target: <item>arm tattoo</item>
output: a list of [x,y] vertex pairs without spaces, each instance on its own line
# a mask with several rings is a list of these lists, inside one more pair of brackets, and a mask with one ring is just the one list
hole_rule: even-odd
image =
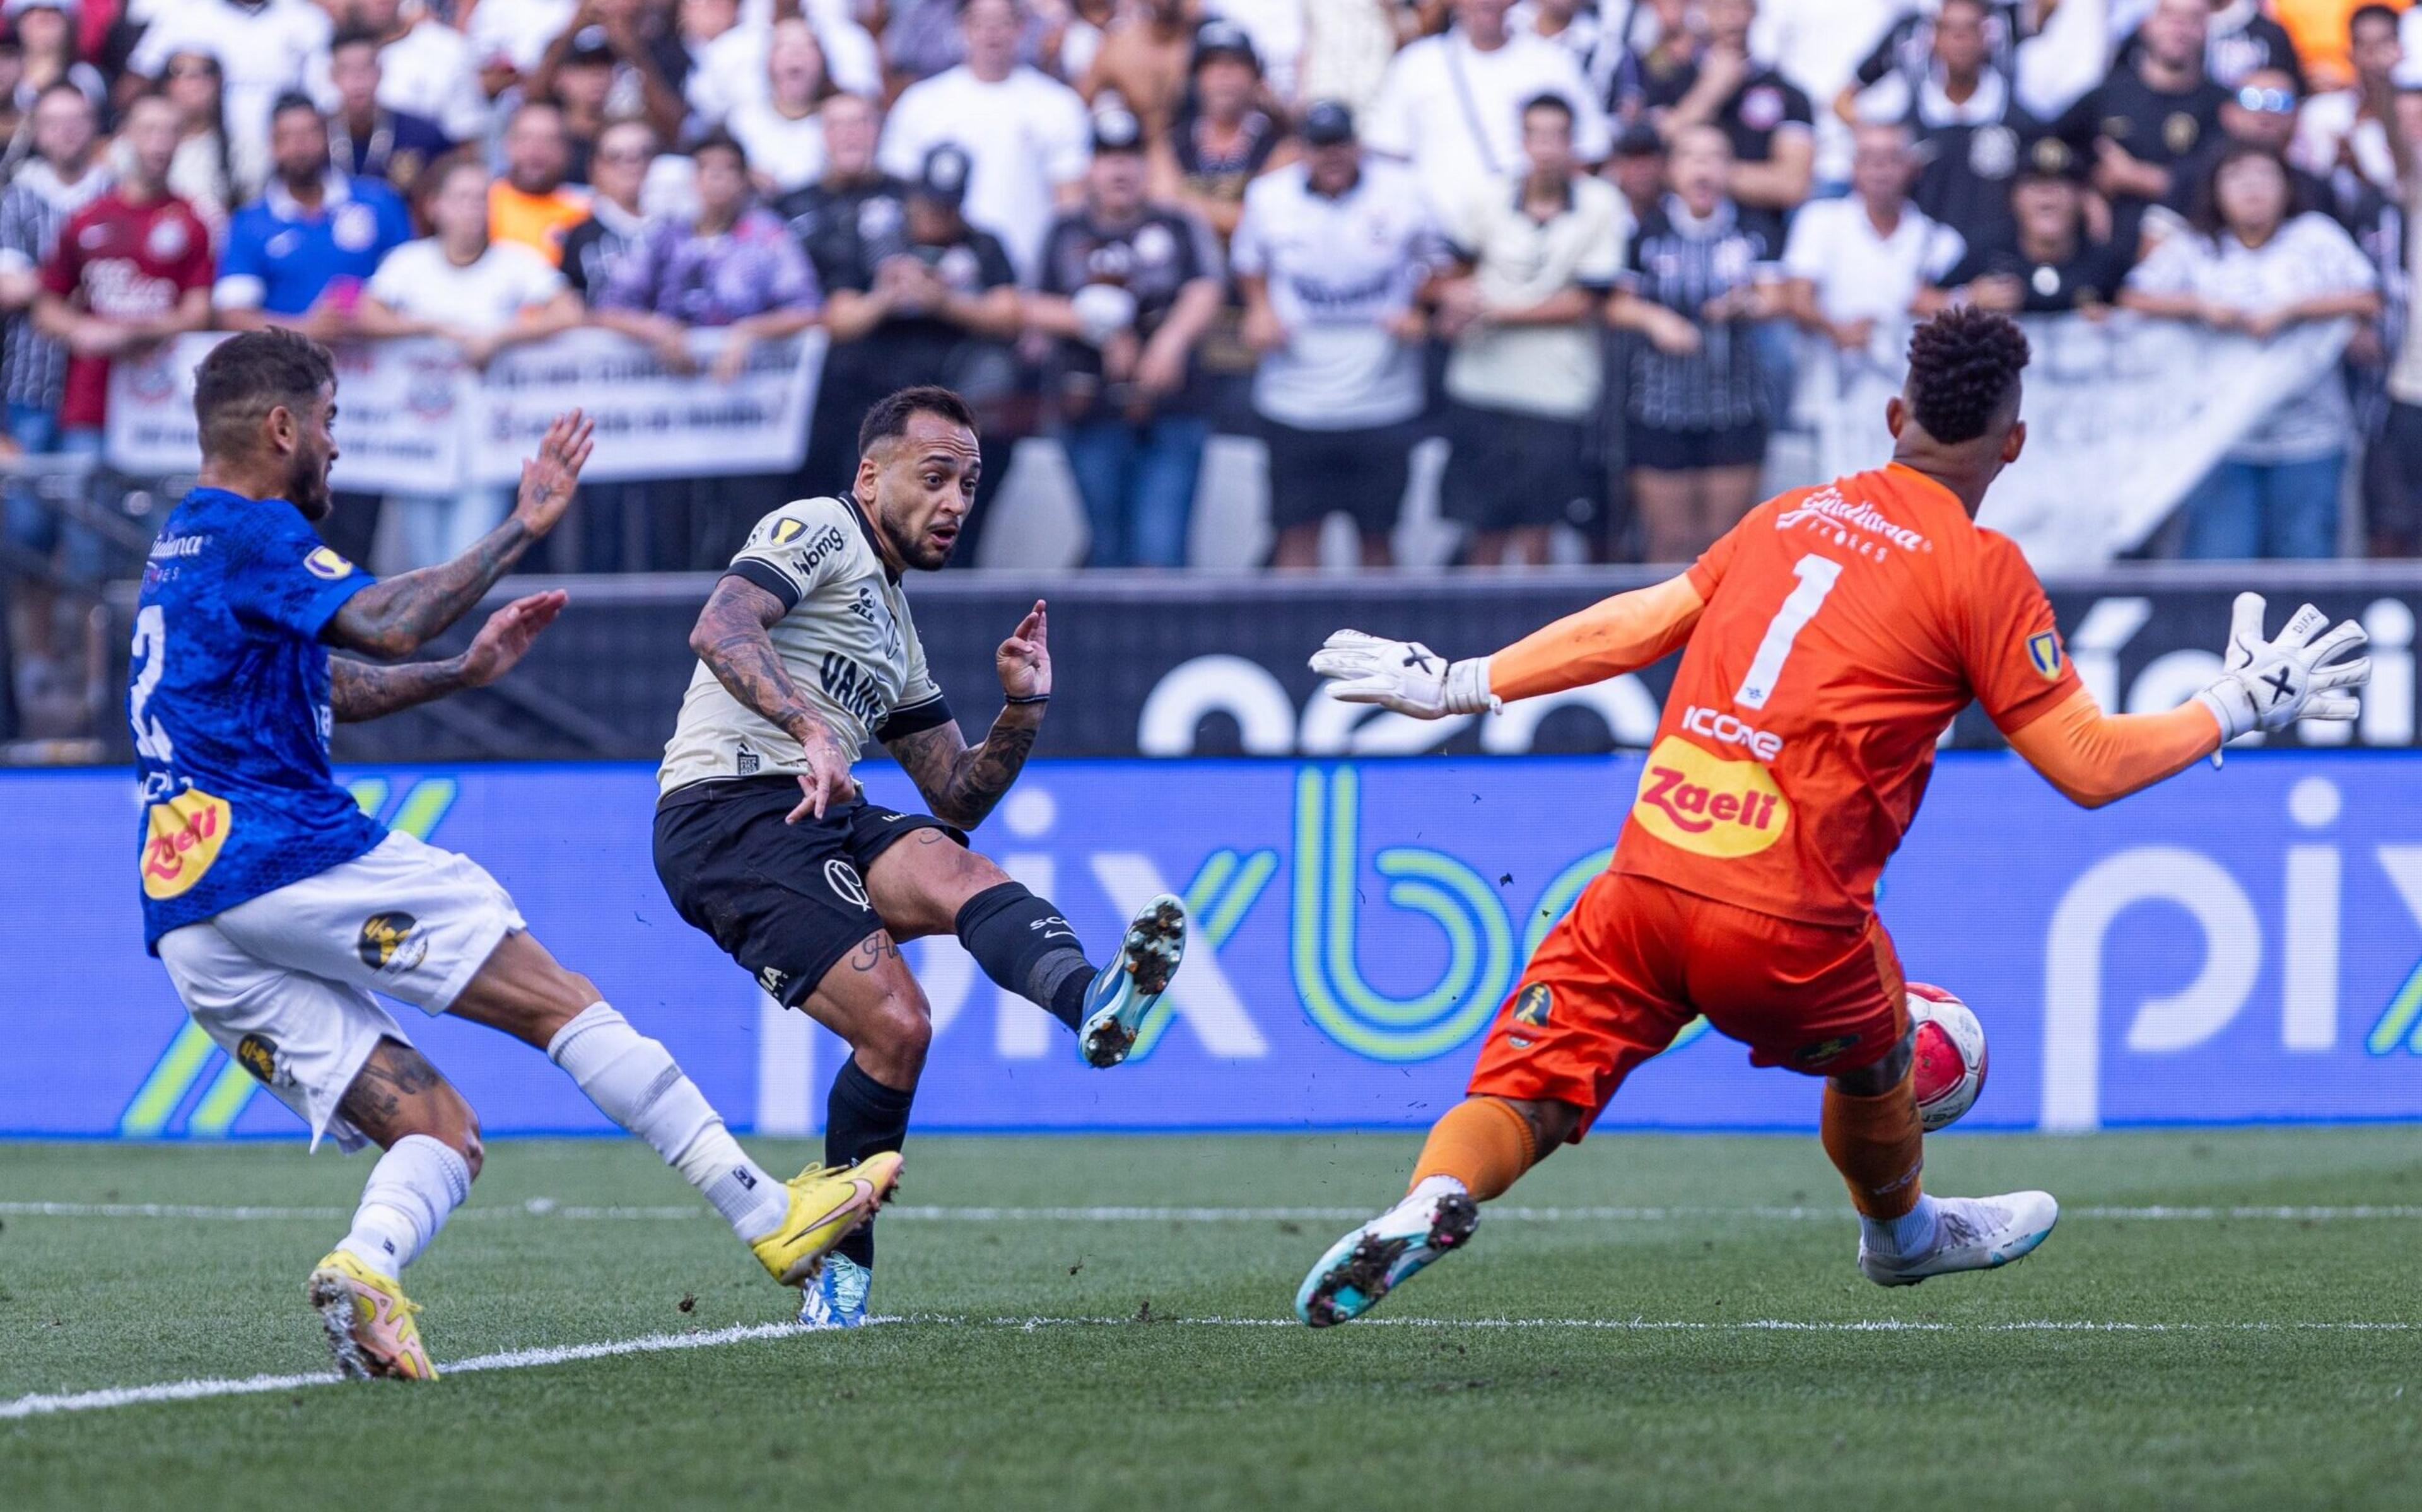
[[385,667],[340,657],[330,659],[332,709],[336,721],[349,723],[377,719],[399,709],[442,697],[464,687],[462,658]]
[[730,694],[744,706],[807,744],[812,735],[831,739],[829,730],[800,693],[770,640],[769,629],[788,612],[773,594],[740,577],[727,576],[719,580],[690,635],[690,646]]
[[410,655],[469,611],[520,558],[534,539],[517,519],[511,518],[452,560],[386,578],[354,595],[333,616],[322,637],[334,645],[389,660]]
[[1006,706],[981,745],[968,748],[955,721],[890,741],[887,747],[914,780],[936,817],[964,829],[980,824],[1018,777],[1039,733],[1042,705]]

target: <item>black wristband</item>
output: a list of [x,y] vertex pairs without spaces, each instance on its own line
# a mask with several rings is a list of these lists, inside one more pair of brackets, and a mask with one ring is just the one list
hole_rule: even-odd
[[1047,703],[1052,695],[1046,693],[1028,695],[1005,695],[1005,703],[1009,706],[1023,706]]

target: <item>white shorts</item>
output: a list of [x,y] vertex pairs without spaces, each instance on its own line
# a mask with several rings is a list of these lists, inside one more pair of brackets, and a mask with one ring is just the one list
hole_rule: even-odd
[[476,862],[396,831],[364,856],[162,936],[157,951],[190,1015],[230,1055],[311,1126],[314,1148],[324,1134],[351,1151],[366,1141],[337,1110],[381,1037],[412,1043],[373,992],[405,1001],[434,1016],[448,1009],[507,935],[527,927],[508,892]]

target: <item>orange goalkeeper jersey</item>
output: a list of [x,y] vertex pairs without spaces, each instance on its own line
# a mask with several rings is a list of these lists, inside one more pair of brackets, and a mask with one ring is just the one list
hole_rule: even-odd
[[1873,910],[1875,884],[1921,803],[1941,732],[1973,696],[2007,736],[2052,710],[2079,688],[2039,581],[2010,539],[1974,525],[1949,490],[1898,464],[1778,496],[1754,509],[1690,569],[1691,584],[1705,601],[1669,696],[1612,867],[1774,916],[1824,924],[1857,922]]

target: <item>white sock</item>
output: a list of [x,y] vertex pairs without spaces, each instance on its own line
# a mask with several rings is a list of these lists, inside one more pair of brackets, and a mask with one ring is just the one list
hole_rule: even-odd
[[1468,1190],[1462,1180],[1447,1175],[1435,1175],[1420,1180],[1408,1194],[1408,1199],[1430,1199],[1450,1194],[1465,1193]]
[[1911,1212],[1897,1219],[1880,1220],[1861,1217],[1862,1228],[1869,1249],[1878,1253],[1898,1257],[1920,1254],[1934,1244],[1938,1229],[1938,1205],[1931,1195],[1921,1193]]
[[451,1211],[467,1198],[472,1176],[461,1153],[429,1134],[402,1136],[373,1166],[349,1232],[337,1247],[389,1280],[394,1280],[439,1233]]
[[749,1160],[727,1132],[721,1119],[659,1041],[638,1034],[618,1011],[602,1002],[591,1005],[557,1033],[547,1047],[548,1057],[565,1070],[597,1107],[617,1123],[648,1143],[712,1203],[745,1241],[763,1238],[779,1224],[788,1212],[787,1189]]

